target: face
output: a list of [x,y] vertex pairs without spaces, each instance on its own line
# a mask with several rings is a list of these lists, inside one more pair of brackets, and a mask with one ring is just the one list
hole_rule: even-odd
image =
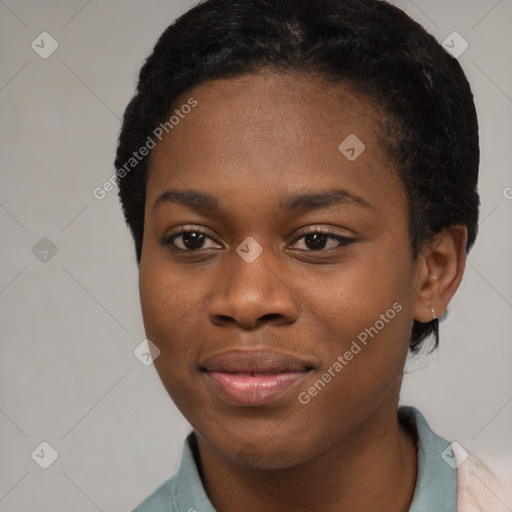
[[392,163],[379,145],[380,127],[376,106],[342,86],[328,86],[312,78],[299,78],[284,74],[262,74],[247,77],[212,81],[194,88],[177,101],[177,109],[192,97],[198,102],[158,144],[152,153],[147,186],[144,235],[140,272],[140,295],[146,335],[161,351],[154,364],[170,396],[203,441],[226,459],[260,468],[285,468],[308,461],[334,446],[362,435],[378,435],[385,419],[395,417],[400,384],[412,326],[417,272],[410,245],[406,194]]

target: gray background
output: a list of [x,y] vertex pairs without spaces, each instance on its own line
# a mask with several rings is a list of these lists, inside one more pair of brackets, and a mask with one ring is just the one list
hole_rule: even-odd
[[[144,366],[132,352],[145,337],[139,307],[137,273],[132,242],[121,214],[116,189],[100,202],[91,193],[111,175],[121,115],[133,92],[139,67],[166,26],[194,3],[189,1],[154,0],[144,1],[32,1],[0,0],[0,124],[1,150],[0,226],[1,230],[0,303],[2,333],[0,367],[0,511],[128,511],[177,470],[183,441],[189,427],[167,396],[152,366]],[[512,421],[512,343],[512,250],[510,222],[512,210],[511,140],[512,80],[510,63],[512,0],[452,1],[400,0],[394,1],[441,41],[456,30],[470,45],[459,59],[473,87],[480,119],[482,156],[480,189],[482,202],[479,238],[469,258],[465,278],[451,306],[450,316],[441,326],[441,347],[438,355],[418,357],[408,366],[401,402],[419,407],[436,431],[484,458],[512,455],[510,432]],[[58,451],[58,459],[46,470],[38,466],[30,454],[45,440]],[[60,47],[45,60],[30,47],[43,30],[49,32]],[[43,252],[49,245],[46,236],[57,248],[56,254]]]

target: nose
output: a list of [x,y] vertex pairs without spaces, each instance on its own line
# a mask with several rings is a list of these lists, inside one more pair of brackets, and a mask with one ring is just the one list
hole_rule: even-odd
[[222,277],[214,290],[208,305],[208,311],[211,322],[215,325],[222,326],[235,325],[245,330],[254,330],[268,323],[275,325],[285,325],[293,323],[298,318],[298,309],[291,288],[279,274],[278,264],[275,257],[271,251],[264,251],[255,261],[248,263],[234,251],[228,273]]

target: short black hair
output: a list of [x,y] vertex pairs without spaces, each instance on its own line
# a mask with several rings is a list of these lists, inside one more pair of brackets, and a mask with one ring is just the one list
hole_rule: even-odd
[[[386,122],[382,130],[382,143],[394,163],[408,195],[410,236],[413,254],[416,259],[421,246],[444,228],[453,225],[466,225],[468,232],[466,251],[470,250],[476,238],[480,203],[477,186],[479,161],[478,123],[472,92],[460,64],[420,25],[399,9],[382,0],[206,0],[199,3],[173,22],[163,33],[141,69],[136,92],[125,111],[115,161],[119,194],[125,218],[134,238],[137,262],[140,266],[143,238],[145,201],[149,154],[126,167],[135,152],[145,145],[157,126],[167,122],[178,97],[193,87],[212,79],[234,77],[268,71],[297,73],[317,76],[331,83],[343,84],[375,101],[385,112]],[[438,345],[438,322],[421,323],[414,320],[409,347],[415,353],[425,338],[434,331]]]

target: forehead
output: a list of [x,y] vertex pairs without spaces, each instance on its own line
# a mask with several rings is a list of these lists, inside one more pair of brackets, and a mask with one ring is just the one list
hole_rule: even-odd
[[285,191],[343,186],[358,195],[380,196],[385,185],[403,201],[403,189],[393,165],[382,146],[383,118],[378,105],[342,84],[329,84],[317,78],[281,73],[261,73],[237,78],[213,80],[193,88],[176,100],[174,108],[178,109],[192,97],[197,101],[197,106],[189,113],[156,145],[151,158],[147,194],[148,201],[155,200],[155,194],[166,187],[193,189],[201,187],[213,190],[220,196],[245,194],[246,200],[257,193],[264,194],[267,199]]

